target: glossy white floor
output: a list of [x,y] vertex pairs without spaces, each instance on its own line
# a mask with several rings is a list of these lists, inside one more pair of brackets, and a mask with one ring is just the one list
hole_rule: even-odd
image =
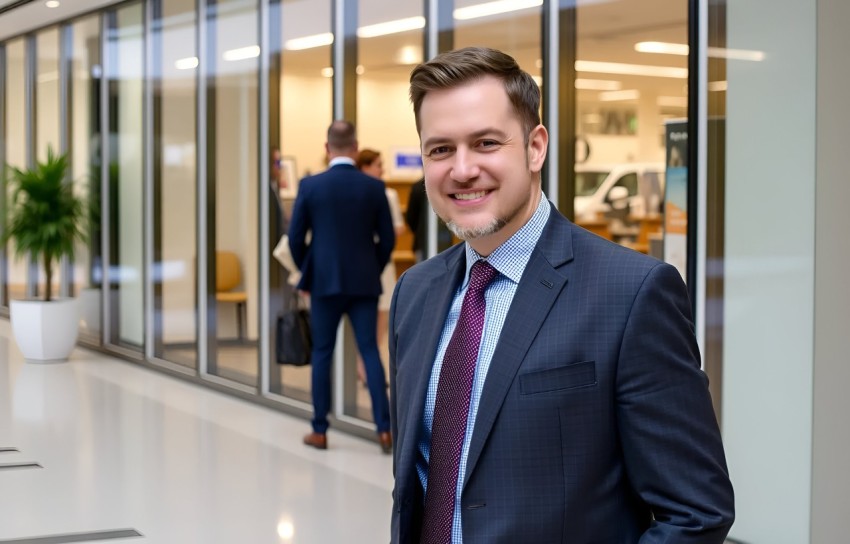
[[[142,537],[109,539],[105,542],[268,544],[275,543],[379,543],[388,541],[392,481],[390,456],[382,455],[376,443],[338,433],[329,433],[329,451],[316,451],[300,444],[302,435],[309,430],[308,422],[84,349],[76,349],[68,362],[51,364],[24,362],[16,346],[7,320],[0,318],[0,451],[0,474],[0,543],[38,543],[89,542],[56,535],[133,529]],[[40,466],[20,467],[31,462]]]

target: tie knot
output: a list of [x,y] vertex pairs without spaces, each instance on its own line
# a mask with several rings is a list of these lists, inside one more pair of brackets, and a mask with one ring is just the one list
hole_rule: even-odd
[[471,268],[470,275],[469,290],[475,292],[482,292],[496,276],[498,272],[490,263],[482,259],[480,259],[473,264]]

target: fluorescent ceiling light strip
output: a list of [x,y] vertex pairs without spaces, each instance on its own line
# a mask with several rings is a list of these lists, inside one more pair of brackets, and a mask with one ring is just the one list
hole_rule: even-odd
[[577,78],[575,81],[575,88],[581,90],[615,91],[622,89],[622,83],[618,81],[581,78]]
[[[685,44],[646,41],[637,43],[634,47],[636,51],[646,53],[668,54],[681,56],[685,56],[689,54],[689,46]],[[752,50],[732,49],[713,47],[707,48],[707,56],[715,58],[723,58],[732,60],[763,61],[766,55],[763,51]]]
[[599,101],[622,101],[637,100],[640,96],[639,90],[633,89],[631,90],[624,90],[603,92],[599,94]]
[[361,38],[368,38],[398,33],[424,28],[425,24],[425,18],[420,16],[389,21],[381,23],[360,27],[357,31],[357,36]]
[[644,65],[604,62],[588,61],[583,61],[579,60],[574,63],[576,71],[581,72],[604,73],[610,74],[676,78],[677,79],[687,79],[688,75],[688,70],[684,68]]
[[543,2],[542,0],[498,0],[496,1],[483,3],[461,8],[454,9],[453,16],[455,20],[469,20],[504,13],[541,6]]
[[228,50],[223,53],[223,59],[226,61],[236,61],[259,57],[260,53],[260,47],[256,45]]
[[648,41],[635,44],[634,49],[638,52],[664,54],[670,54],[684,56],[688,55],[689,51],[689,46],[685,44],[667,43],[665,42]]
[[334,41],[334,37],[331,32],[312,35],[299,38],[295,38],[288,40],[284,43],[284,48],[287,50],[301,50],[324,46],[331,45]]
[[175,67],[180,70],[188,70],[193,69],[197,67],[199,63],[199,58],[192,56],[194,57],[182,58],[175,61]]

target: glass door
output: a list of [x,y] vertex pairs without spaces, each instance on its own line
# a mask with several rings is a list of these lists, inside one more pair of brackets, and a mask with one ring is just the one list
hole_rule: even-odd
[[108,244],[105,252],[108,256],[106,276],[108,284],[106,296],[107,345],[141,357],[144,340],[144,267],[143,263],[144,237],[143,209],[144,165],[143,145],[144,43],[143,4],[137,2],[106,12],[106,67],[108,110],[108,138],[105,144],[105,172],[102,176],[106,179]]
[[197,259],[197,181],[196,152],[197,130],[197,29],[195,0],[154,0],[152,34],[153,141],[153,268],[156,272],[153,278],[154,309],[153,322],[154,335],[153,339],[154,357],[172,362],[193,369],[197,367],[198,336]]

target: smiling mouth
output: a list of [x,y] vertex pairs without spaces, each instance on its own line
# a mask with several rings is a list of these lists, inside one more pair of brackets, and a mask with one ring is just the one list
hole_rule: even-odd
[[487,193],[487,191],[479,191],[472,193],[464,193],[462,194],[458,193],[453,195],[453,198],[457,200],[472,200],[484,197]]

